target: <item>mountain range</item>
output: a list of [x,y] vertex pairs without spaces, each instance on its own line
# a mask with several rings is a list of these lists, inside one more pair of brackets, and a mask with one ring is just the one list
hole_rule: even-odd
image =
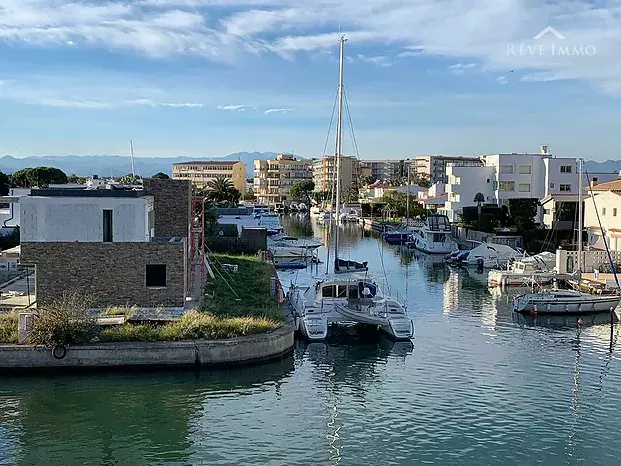
[[[37,156],[21,158],[17,158],[10,155],[6,155],[0,158],[0,172],[11,173],[24,168],[42,166],[54,167],[63,170],[67,175],[74,174],[81,176],[87,176],[98,175],[102,177],[118,177],[131,173],[131,160],[130,156],[108,155],[86,156],[75,155],[57,156]],[[145,177],[149,177],[159,172],[167,173],[172,176],[172,164],[196,160],[215,160],[219,161],[238,160],[246,164],[248,178],[253,177],[253,167],[255,159],[273,159],[277,154],[273,152],[240,152],[230,154],[224,157],[212,158],[168,157],[134,157],[136,174]]]
[[[104,177],[112,176],[117,177],[131,173],[131,160],[129,156],[109,155],[87,156],[74,155],[58,156],[38,156],[22,158],[16,158],[10,155],[6,155],[0,158],[0,171],[7,173],[12,173],[18,170],[29,167],[48,166],[61,169],[68,175],[73,174],[84,176],[98,175]],[[149,177],[160,171],[172,175],[172,164],[196,160],[238,160],[246,164],[248,178],[253,178],[253,167],[255,159],[274,159],[277,152],[237,152],[218,158],[193,158],[180,156],[176,157],[135,157],[135,166],[137,174],[144,177]],[[584,167],[588,173],[608,173],[621,171],[621,160],[608,160],[604,162],[589,161],[585,162]]]

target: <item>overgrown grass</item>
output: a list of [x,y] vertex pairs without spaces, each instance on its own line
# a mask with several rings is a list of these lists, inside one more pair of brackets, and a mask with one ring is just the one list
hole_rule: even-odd
[[0,314],[0,343],[17,343],[18,339],[18,316],[16,312],[12,312],[7,314]]
[[[270,278],[273,273],[273,267],[268,263],[261,261],[258,255],[244,255],[214,254],[210,256],[219,262],[212,261],[212,269],[214,269],[215,279],[207,278],[205,286],[205,298],[203,302],[202,310],[217,317],[252,317],[265,318],[272,321],[281,322],[283,318],[282,314],[274,297],[270,296]],[[238,264],[238,272],[228,272],[222,269],[219,264]]]
[[110,306],[102,311],[100,314],[102,316],[124,316],[127,318],[131,318],[135,314],[137,310],[137,306]]
[[205,313],[192,310],[176,321],[162,325],[144,325],[126,324],[122,326],[113,326],[102,329],[99,335],[100,341],[104,342],[155,341],[175,341],[208,339],[210,340],[231,338],[270,331],[280,326],[278,321],[255,317],[232,317],[226,318],[218,317]]

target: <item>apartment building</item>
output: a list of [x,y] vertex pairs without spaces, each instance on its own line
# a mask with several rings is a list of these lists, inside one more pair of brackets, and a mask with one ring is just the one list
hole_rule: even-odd
[[412,177],[428,177],[432,185],[438,182],[448,183],[447,168],[448,164],[471,163],[480,163],[480,159],[476,157],[452,156],[438,155],[427,155],[423,156],[417,156],[412,159],[411,164],[411,173]]
[[[481,163],[471,162],[455,162],[447,164],[447,191],[448,197],[443,210],[452,222],[456,222],[460,220],[463,207],[475,205],[474,197],[478,192],[484,195],[486,203],[501,206],[507,204],[508,200],[514,198],[532,198],[543,199],[550,194],[566,194],[577,193],[578,183],[577,162],[575,158],[559,158],[552,156],[547,146],[541,146],[540,153],[525,153],[497,154],[482,156]],[[542,222],[542,208],[538,220]]]
[[230,180],[234,187],[242,193],[246,193],[246,166],[243,162],[237,161],[193,161],[173,164],[173,179],[186,180],[191,181],[193,185],[199,188],[205,188],[207,183],[212,180],[225,178]]
[[382,180],[388,180],[394,183],[398,183],[401,180],[407,178],[407,171],[411,161],[405,160],[395,160],[360,160],[360,177],[370,177],[373,181]]
[[276,203],[288,203],[293,200],[290,193],[292,187],[296,184],[302,181],[312,179],[311,164],[310,160],[298,159],[292,155],[284,154],[278,154],[274,160],[254,160],[254,180],[253,191],[256,201],[262,204],[274,205]]
[[[594,182],[589,191],[585,193],[584,212],[584,226],[587,231],[587,238],[590,248],[605,250],[604,239],[605,238],[609,248],[613,251],[621,251],[621,180],[611,181],[612,182],[600,183]],[[591,190],[593,199],[589,198]],[[602,234],[602,227],[604,231]]]
[[[325,156],[320,159],[313,160],[312,170],[313,176],[313,180],[315,184],[315,190],[320,191],[331,191],[336,182],[336,165],[335,161],[336,157],[332,156]],[[340,156],[341,164],[340,178],[341,186],[341,194],[353,187],[358,188],[358,182],[360,174],[360,163],[356,157],[348,156]]]

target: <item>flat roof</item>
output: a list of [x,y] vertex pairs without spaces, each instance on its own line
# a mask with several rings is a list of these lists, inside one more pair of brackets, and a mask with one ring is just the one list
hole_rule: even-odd
[[182,162],[174,163],[174,165],[197,165],[195,164],[204,165],[232,165],[238,163],[244,163],[240,161],[189,161],[187,162]]
[[145,191],[141,189],[139,190],[119,188],[107,189],[64,188],[40,188],[36,189],[32,188],[30,196],[33,197],[77,197],[120,198],[136,198],[145,196]]

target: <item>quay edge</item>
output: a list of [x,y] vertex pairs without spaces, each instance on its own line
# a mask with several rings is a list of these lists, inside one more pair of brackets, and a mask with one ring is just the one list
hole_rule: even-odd
[[113,369],[132,368],[180,368],[230,366],[255,363],[281,358],[292,351],[294,344],[294,326],[288,323],[271,332],[222,340],[173,341],[169,342],[125,342],[95,343],[68,347],[66,356],[60,360],[53,357],[51,348],[47,348],[19,345],[0,345],[0,369],[12,371],[35,371],[46,370],[52,372],[63,369],[90,368]]

